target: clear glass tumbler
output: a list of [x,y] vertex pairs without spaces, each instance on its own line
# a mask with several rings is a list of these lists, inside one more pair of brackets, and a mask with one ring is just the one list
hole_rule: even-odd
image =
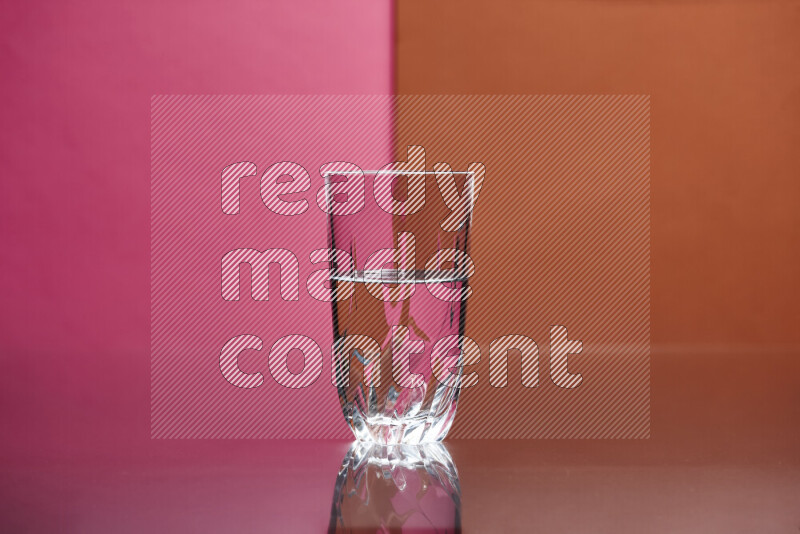
[[[329,235],[334,343],[333,370],[343,414],[357,439],[386,444],[414,444],[444,439],[453,422],[462,381],[462,365],[471,348],[464,345],[466,302],[470,292],[468,281],[473,269],[468,247],[474,202],[475,172],[455,173],[437,163],[434,171],[388,168],[378,171],[366,171],[346,165],[323,168],[326,179],[325,198],[329,214]],[[372,186],[373,195],[362,194]]]

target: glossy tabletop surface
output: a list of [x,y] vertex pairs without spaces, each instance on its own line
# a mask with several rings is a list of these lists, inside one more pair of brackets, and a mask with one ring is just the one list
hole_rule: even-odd
[[[445,442],[457,474],[458,499],[450,499],[425,472],[391,473],[365,493],[363,481],[337,490],[337,480],[350,443],[333,441],[149,440],[145,427],[81,433],[79,428],[63,436],[63,441],[34,442],[35,429],[26,436],[6,434],[2,464],[0,518],[7,532],[323,532],[332,527],[338,531],[377,532],[381,526],[404,525],[403,532],[463,531],[468,532],[796,532],[800,526],[800,466],[797,352],[765,353],[654,354],[652,382],[652,436],[646,440],[454,440]],[[707,380],[711,375],[722,384],[709,394]],[[422,520],[413,518],[414,507],[424,511]]]

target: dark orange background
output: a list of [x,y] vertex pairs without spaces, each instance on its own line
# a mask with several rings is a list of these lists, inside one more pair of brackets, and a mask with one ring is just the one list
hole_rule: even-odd
[[[651,94],[652,276],[652,334],[655,347],[682,345],[724,347],[800,344],[800,208],[800,36],[800,5],[796,2],[597,2],[593,1],[535,2],[501,0],[496,2],[399,0],[398,5],[397,91],[401,94]],[[495,190],[487,188],[481,204],[492,204]],[[493,229],[499,232],[511,231],[496,220]]]
[[[800,354],[797,349],[800,342],[800,209],[800,4],[793,2],[498,1],[398,0],[396,89],[399,94],[647,94],[651,96],[651,206],[652,444],[647,446],[656,454],[714,457],[740,454],[795,458],[800,442]],[[503,202],[507,189],[486,187],[477,206],[479,222],[496,234],[522,231],[497,212],[480,207]],[[507,322],[520,323],[514,308],[490,312],[477,292],[469,310],[469,321],[489,322],[499,332]],[[492,277],[492,264],[480,263],[481,277]],[[524,207],[524,195],[514,202]],[[524,298],[523,283],[516,298]]]

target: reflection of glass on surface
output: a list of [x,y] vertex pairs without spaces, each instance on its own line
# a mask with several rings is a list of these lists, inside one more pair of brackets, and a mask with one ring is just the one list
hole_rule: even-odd
[[461,531],[461,494],[457,472],[449,453],[441,443],[431,443],[420,445],[383,445],[357,441],[348,450],[337,478],[333,498],[329,532],[425,532],[452,533]]

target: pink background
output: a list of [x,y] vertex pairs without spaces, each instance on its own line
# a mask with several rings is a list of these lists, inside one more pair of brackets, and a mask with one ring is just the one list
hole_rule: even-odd
[[0,333],[3,454],[22,449],[57,450],[73,445],[139,447],[149,443],[149,279],[150,99],[152,94],[315,94],[389,93],[391,89],[391,27],[389,3],[369,0],[326,1],[164,1],[117,3],[81,1],[4,3],[0,20],[0,59],[3,71],[0,150],[3,172],[0,230],[3,234]]

